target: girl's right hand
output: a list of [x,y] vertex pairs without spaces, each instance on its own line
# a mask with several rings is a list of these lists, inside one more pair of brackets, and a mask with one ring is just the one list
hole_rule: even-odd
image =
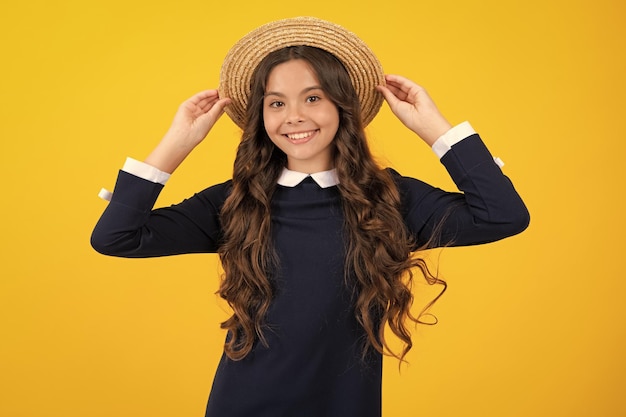
[[164,172],[172,173],[196,146],[202,141],[224,112],[224,108],[232,101],[228,98],[220,98],[217,90],[207,90],[196,94],[181,104],[168,131],[157,146],[144,162]]
[[224,112],[224,107],[230,103],[230,98],[220,98],[217,90],[207,90],[198,93],[185,101],[181,104],[166,135],[172,140],[180,142],[180,146],[187,146],[192,149],[200,143]]

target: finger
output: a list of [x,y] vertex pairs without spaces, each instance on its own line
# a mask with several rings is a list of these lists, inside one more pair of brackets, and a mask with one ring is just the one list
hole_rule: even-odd
[[424,90],[424,88],[412,81],[404,77],[397,75],[390,74],[385,76],[387,84],[403,91],[405,94],[410,96],[416,94],[421,90]]
[[418,85],[418,84],[411,80],[405,77],[395,74],[385,74],[385,79],[387,83],[391,83],[398,86],[413,86],[422,87]]
[[393,84],[389,83],[386,86],[388,90],[392,93],[400,100],[404,101],[406,98],[407,94],[401,90],[402,89],[397,86]]
[[197,104],[197,108],[202,112],[206,112],[210,110],[218,101],[219,97],[215,96],[217,97],[209,97],[202,100]]
[[[226,97],[221,97],[219,96],[219,92],[216,90],[210,90],[211,94],[208,95],[204,98],[201,101],[198,105],[200,106],[203,112],[209,111],[218,101],[222,99],[226,99]],[[230,101],[227,103],[230,104]],[[214,94],[212,93],[215,92]]]
[[211,89],[207,90],[201,91],[192,96],[189,100],[197,103],[198,102],[203,99],[211,97],[218,97],[219,93],[217,89]]
[[208,114],[216,120],[221,116],[224,112],[225,107],[231,103],[233,101],[229,98],[222,98],[217,101],[211,108],[207,113]]
[[184,104],[200,107],[204,107],[208,103],[216,101],[219,97],[219,94],[217,90],[206,90],[198,93],[194,95],[184,102]]
[[377,90],[381,93],[391,108],[394,108],[396,105],[400,100],[397,96],[395,92],[392,90],[398,90],[388,85],[386,86],[377,86]]

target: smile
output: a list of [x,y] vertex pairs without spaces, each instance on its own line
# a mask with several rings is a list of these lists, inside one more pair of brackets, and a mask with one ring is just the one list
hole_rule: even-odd
[[314,130],[312,131],[295,133],[287,134],[283,135],[293,141],[298,141],[309,138],[315,134],[319,130]]

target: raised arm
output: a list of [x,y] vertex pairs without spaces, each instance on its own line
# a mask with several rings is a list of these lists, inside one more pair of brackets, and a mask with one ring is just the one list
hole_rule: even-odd
[[187,156],[205,137],[222,114],[225,107],[231,100],[219,97],[217,90],[207,90],[199,93],[182,103],[168,132],[146,159],[144,164],[137,162],[120,171],[111,200],[92,233],[91,244],[98,252],[109,255],[128,257],[146,257],[198,252],[216,252],[220,235],[219,212],[229,188],[227,183],[207,189],[175,206],[151,210],[163,186],[155,177],[161,178],[174,171]]
[[398,119],[436,151],[461,193],[444,191],[412,178],[398,177],[397,181],[403,200],[405,221],[417,240],[417,248],[427,244],[431,247],[445,245],[469,245],[491,242],[522,232],[529,224],[529,213],[509,178],[505,176],[480,138],[467,123],[452,128],[423,88],[403,77],[389,74],[386,78],[387,85],[379,87],[391,109]]

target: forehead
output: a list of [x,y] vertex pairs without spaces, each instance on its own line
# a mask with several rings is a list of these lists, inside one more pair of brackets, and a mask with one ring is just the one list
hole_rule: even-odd
[[319,80],[316,73],[307,61],[300,59],[295,59],[276,65],[268,74],[266,85],[266,91],[272,91],[276,90],[297,88],[298,87],[307,88],[315,86],[319,87]]

